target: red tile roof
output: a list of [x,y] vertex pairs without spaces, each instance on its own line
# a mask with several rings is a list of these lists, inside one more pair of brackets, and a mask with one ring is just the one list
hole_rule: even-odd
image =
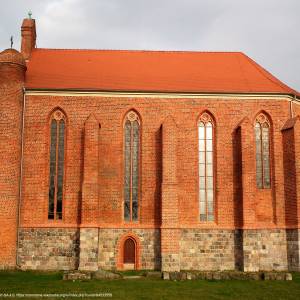
[[285,85],[244,54],[239,52],[192,52],[109,50],[82,50],[34,49],[27,65],[26,84],[26,89],[66,89],[112,91],[164,92],[227,93],[263,93],[298,94],[299,93]]

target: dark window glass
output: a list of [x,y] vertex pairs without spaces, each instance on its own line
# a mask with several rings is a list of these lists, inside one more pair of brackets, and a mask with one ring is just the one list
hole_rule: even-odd
[[126,121],[125,126],[125,150],[124,148],[125,154],[125,164],[124,185],[124,219],[127,221],[131,220],[130,219],[130,207],[131,197],[130,193],[131,187],[131,123],[130,121]]
[[256,179],[257,187],[261,189],[264,188],[271,188],[270,171],[270,126],[265,116],[261,114],[258,116],[257,121],[255,125],[255,132],[256,154]]
[[262,160],[261,141],[261,127],[260,123],[256,123],[255,128],[255,134],[256,152],[256,177],[257,187],[261,188],[263,187],[262,182]]
[[49,190],[49,200],[48,219],[62,219],[63,196],[64,174],[65,138],[65,123],[64,116],[61,111],[56,111],[52,117],[50,135],[50,167]]
[[65,128],[65,124],[64,120],[60,120],[59,125],[59,135],[58,156],[58,168],[57,189],[57,206],[56,213],[57,219],[62,219],[62,209],[63,191],[63,187],[64,167],[64,152]]
[[124,130],[124,219],[127,221],[138,221],[138,208],[139,186],[139,157],[140,137],[138,116],[133,112],[129,112],[125,123]]
[[270,161],[269,152],[270,154],[269,147],[269,127],[267,126],[263,126],[262,131],[262,145],[263,161],[264,171],[263,169],[264,179],[264,183],[263,183],[265,188],[270,188]]
[[132,161],[132,218],[135,222],[136,221],[138,216],[138,187],[139,167],[138,163],[139,161],[139,125],[137,121],[133,121],[133,140]]
[[49,182],[50,180],[49,189],[49,203],[48,218],[50,219],[54,219],[55,199],[55,192],[56,164],[56,155],[57,135],[57,122],[56,120],[52,120],[51,124],[50,139],[51,137],[50,150],[50,175]]

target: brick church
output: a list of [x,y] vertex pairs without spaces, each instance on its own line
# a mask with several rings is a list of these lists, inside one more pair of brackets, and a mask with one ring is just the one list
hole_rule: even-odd
[[300,94],[280,81],[242,52],[199,52],[51,49],[36,48],[35,19],[23,20],[21,50],[7,49],[0,53],[0,267],[42,270],[153,269],[167,271],[192,270],[300,270],[299,252],[300,186]]

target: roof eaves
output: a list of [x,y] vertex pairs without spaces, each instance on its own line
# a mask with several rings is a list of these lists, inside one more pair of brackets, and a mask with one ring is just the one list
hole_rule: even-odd
[[237,91],[181,91],[159,90],[123,90],[111,89],[103,90],[105,89],[87,88],[75,88],[71,87],[57,88],[49,88],[43,87],[45,88],[28,87],[24,86],[27,91],[53,91],[57,92],[58,91],[79,92],[98,93],[96,92],[105,93],[125,93],[148,94],[168,94],[199,95],[250,95],[254,95],[278,96],[276,95],[295,97],[294,93],[278,92],[263,92],[243,91],[245,92]]

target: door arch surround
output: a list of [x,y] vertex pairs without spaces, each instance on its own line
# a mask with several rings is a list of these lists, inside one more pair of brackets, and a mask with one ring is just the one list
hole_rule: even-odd
[[[117,268],[119,270],[124,270],[128,266],[127,263],[129,263],[133,264],[133,268],[136,270],[140,270],[140,253],[141,249],[139,237],[132,233],[127,233],[120,237],[117,248],[118,255]],[[127,251],[128,256],[126,256],[125,251]],[[132,256],[133,252],[134,250],[134,256]],[[131,263],[130,261],[131,258]]]

